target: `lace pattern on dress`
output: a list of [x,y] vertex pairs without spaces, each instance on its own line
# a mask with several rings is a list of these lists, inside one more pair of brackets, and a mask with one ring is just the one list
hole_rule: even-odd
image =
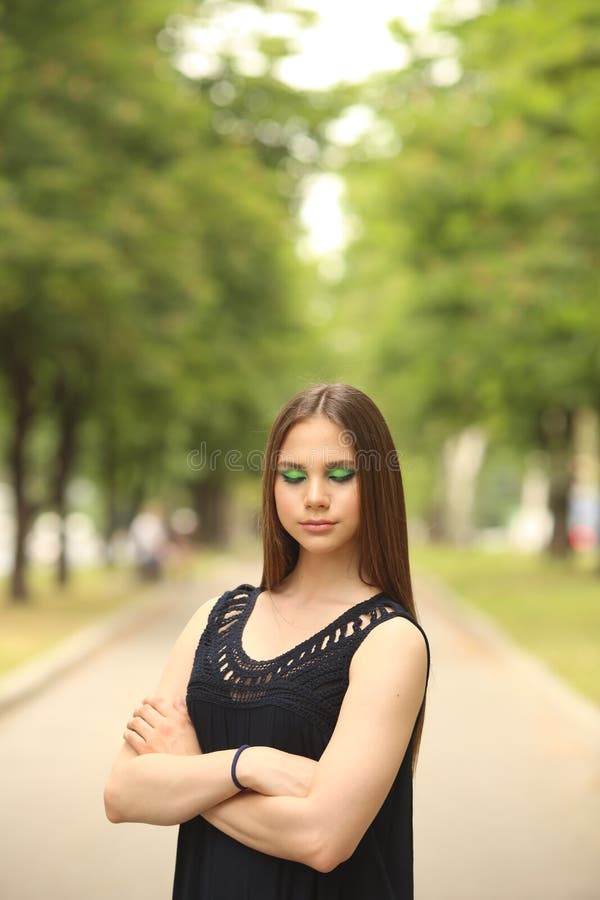
[[243,584],[221,596],[213,608],[197,648],[188,689],[188,699],[206,700],[224,705],[258,706],[272,704],[289,709],[307,718],[318,727],[332,729],[337,719],[342,698],[348,686],[350,661],[354,652],[365,637],[377,624],[399,614],[414,621],[403,608],[383,594],[379,594],[350,608],[318,632],[289,650],[269,660],[255,660],[245,653],[242,643],[243,629],[257,596],[264,588]]

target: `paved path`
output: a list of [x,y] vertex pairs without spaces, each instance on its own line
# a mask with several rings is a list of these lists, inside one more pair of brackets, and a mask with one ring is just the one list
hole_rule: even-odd
[[527,655],[513,647],[502,634],[463,609],[422,578],[418,580],[417,591],[422,622],[430,640],[432,659],[431,680],[421,751],[415,781],[415,900],[600,900],[600,712],[577,697]]
[[[600,725],[600,717],[583,715],[562,696],[526,674],[528,670],[510,652],[469,627],[439,592],[422,582],[419,588],[421,619],[430,639],[433,664],[426,722],[415,786],[415,900],[597,900],[600,896]],[[38,695],[7,711],[0,719],[0,834],[0,896],[5,900],[166,900],[170,895],[177,828],[107,823],[103,808],[103,786],[132,707],[155,685],[173,640],[200,602],[243,580],[257,584],[259,565],[235,562],[200,583],[180,587],[169,610],[133,635],[116,640]]]

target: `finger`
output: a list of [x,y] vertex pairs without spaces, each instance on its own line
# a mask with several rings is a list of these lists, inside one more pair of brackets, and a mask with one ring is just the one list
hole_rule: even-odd
[[142,737],[134,731],[128,729],[124,732],[123,737],[127,745],[131,747],[138,755],[143,755],[149,752],[151,752],[150,747]]
[[136,708],[133,712],[133,716],[137,716],[145,721],[150,725],[155,726],[162,715],[158,711],[145,702],[144,704]]
[[135,749],[137,750],[141,745],[146,743],[144,739],[136,732],[128,728],[123,732],[123,737],[126,742]]
[[158,696],[145,697],[143,702],[164,716],[168,715],[170,711],[170,705],[165,698]]
[[127,728],[136,733],[141,737],[144,738],[153,730],[152,726],[144,719],[138,716],[135,716],[127,722]]
[[172,715],[172,711],[167,704],[168,703],[160,698],[154,700],[153,704],[144,701],[143,705],[134,711],[134,715],[138,715],[154,727],[159,727],[166,717]]

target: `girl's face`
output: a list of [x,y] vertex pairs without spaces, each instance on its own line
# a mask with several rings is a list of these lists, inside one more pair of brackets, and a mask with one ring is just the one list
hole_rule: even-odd
[[[360,524],[358,476],[354,468],[355,456],[353,448],[348,445],[348,433],[327,418],[319,416],[298,423],[290,428],[279,452],[274,493],[277,512],[283,528],[303,547],[312,552],[330,552],[355,541]],[[302,523],[322,519],[335,524],[323,528],[305,528]]]

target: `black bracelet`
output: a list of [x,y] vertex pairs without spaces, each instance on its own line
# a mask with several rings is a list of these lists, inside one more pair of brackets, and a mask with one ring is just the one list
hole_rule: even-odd
[[242,751],[248,748],[251,745],[245,744],[238,748],[233,758],[231,768],[231,776],[233,781],[235,785],[239,790],[244,791],[249,788],[243,786],[238,780],[236,776],[236,767],[238,759]]

